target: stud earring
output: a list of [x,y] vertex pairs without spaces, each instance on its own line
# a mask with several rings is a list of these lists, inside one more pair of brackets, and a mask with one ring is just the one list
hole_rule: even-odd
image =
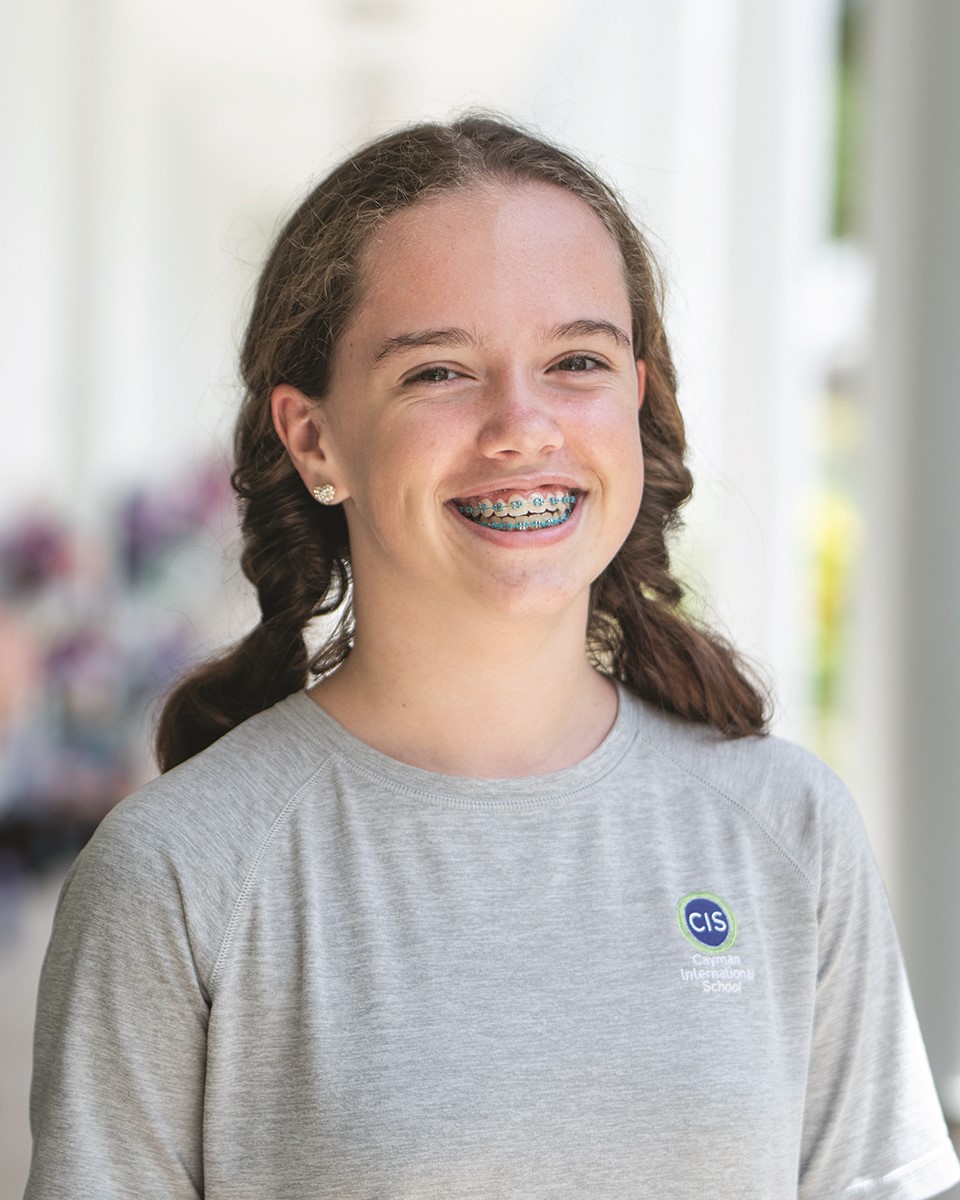
[[336,498],[336,487],[330,483],[326,483],[322,485],[316,485],[312,490],[312,494],[316,501],[325,505],[330,505],[334,503]]

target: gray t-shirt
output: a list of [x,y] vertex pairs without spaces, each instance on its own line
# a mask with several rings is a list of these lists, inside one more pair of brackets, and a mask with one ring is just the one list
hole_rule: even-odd
[[[707,729],[664,716],[622,690],[618,719],[604,743],[578,766],[539,778],[502,781],[449,778],[401,764],[362,744],[298,692],[123,802],[103,823],[66,881],[40,986],[32,1106],[35,1147],[27,1198],[124,1198],[473,1200],[522,1197],[617,1198],[923,1198],[939,1193],[959,1178],[920,1039],[887,902],[856,811],[837,778],[807,753],[774,738],[727,741]],[[498,713],[464,712],[464,721],[498,721]]]

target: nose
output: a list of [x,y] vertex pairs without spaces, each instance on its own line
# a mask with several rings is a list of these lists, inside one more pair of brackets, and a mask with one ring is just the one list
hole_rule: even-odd
[[484,406],[478,441],[481,452],[487,457],[501,459],[533,458],[559,449],[563,444],[563,436],[556,408],[558,401],[542,390],[531,380],[514,378],[489,389],[482,402]]

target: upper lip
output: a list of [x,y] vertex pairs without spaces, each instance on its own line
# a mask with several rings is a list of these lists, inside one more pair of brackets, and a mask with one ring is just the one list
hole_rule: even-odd
[[450,498],[456,500],[472,498],[482,498],[492,492],[511,491],[529,494],[533,492],[547,490],[549,487],[559,485],[567,490],[580,492],[584,490],[582,484],[563,475],[550,474],[503,479],[477,484],[472,483]]

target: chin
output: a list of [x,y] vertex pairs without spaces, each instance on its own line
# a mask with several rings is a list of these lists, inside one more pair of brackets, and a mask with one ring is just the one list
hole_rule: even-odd
[[486,579],[483,586],[474,591],[475,598],[486,609],[514,619],[535,619],[543,620],[568,614],[573,609],[582,609],[585,616],[589,603],[589,586],[579,582],[575,584],[568,580],[532,580],[527,576],[511,579]]

